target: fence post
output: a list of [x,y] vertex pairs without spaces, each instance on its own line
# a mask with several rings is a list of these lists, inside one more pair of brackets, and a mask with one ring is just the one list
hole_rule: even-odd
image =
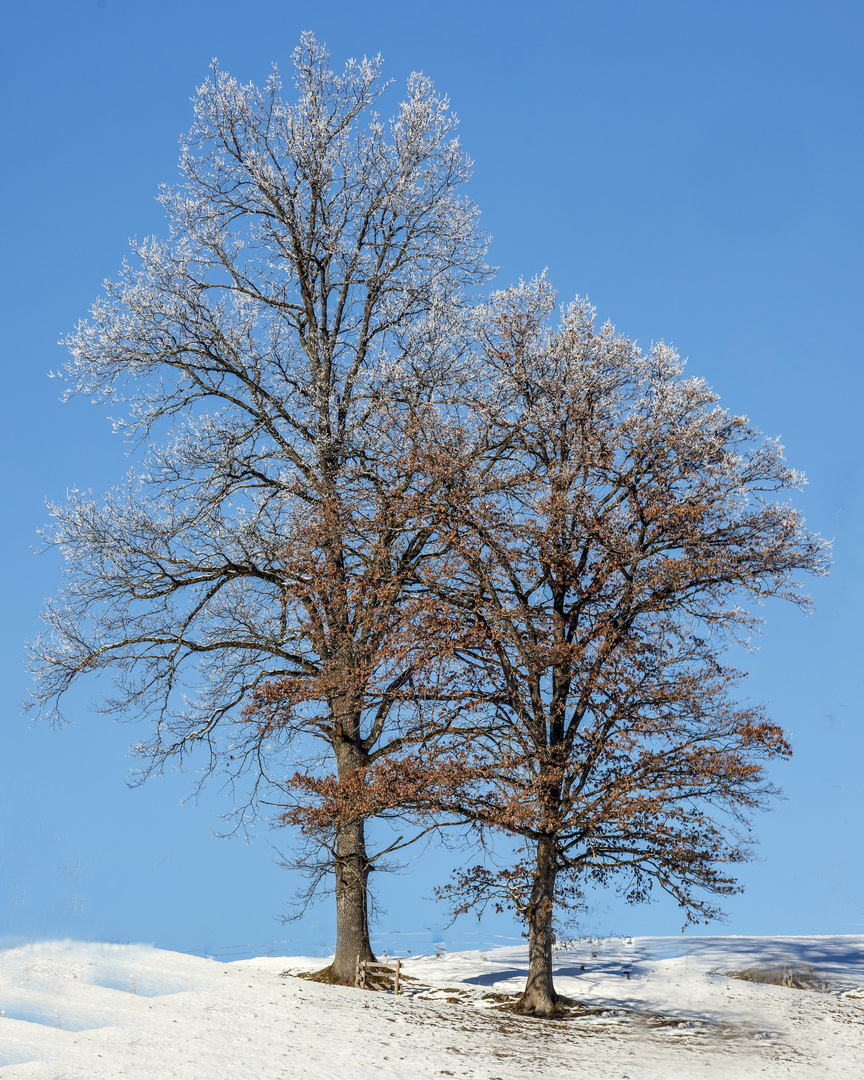
[[400,960],[401,959],[397,958],[395,967],[394,990],[394,996],[398,996],[399,990],[400,964]]

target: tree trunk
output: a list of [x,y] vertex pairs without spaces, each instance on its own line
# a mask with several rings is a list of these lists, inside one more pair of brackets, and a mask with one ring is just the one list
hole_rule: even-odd
[[336,854],[335,861],[337,925],[337,940],[334,960],[332,966],[332,981],[345,985],[353,985],[358,954],[362,960],[375,961],[369,938],[368,902],[367,884],[370,867],[366,851],[364,821],[360,820],[337,825]]
[[553,837],[542,837],[537,844],[534,884],[529,904],[525,913],[529,930],[529,967],[526,987],[516,1007],[516,1012],[543,1017],[553,1016],[556,1011],[556,1003],[565,1001],[555,991],[553,983],[552,961],[554,894],[556,875],[555,841]]
[[[317,974],[324,981],[346,985],[354,985],[357,958],[372,961],[376,959],[371,949],[368,912],[368,879],[371,867],[366,848],[364,818],[337,823],[336,829],[336,850],[334,859],[337,935],[335,955],[332,965]],[[366,755],[356,740],[342,736],[333,742],[339,778],[343,778],[365,767]]]

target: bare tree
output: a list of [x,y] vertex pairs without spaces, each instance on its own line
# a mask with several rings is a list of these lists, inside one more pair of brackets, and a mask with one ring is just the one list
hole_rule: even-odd
[[[101,503],[79,493],[52,509],[50,540],[65,552],[69,584],[45,612],[49,633],[33,645],[34,707],[58,719],[61,695],[80,675],[110,669],[117,679],[104,711],[152,721],[152,736],[138,747],[147,771],[202,745],[210,750],[210,767],[268,777],[268,763],[282,760],[288,742],[310,732],[329,747],[341,776],[357,770],[382,737],[409,670],[387,644],[403,623],[404,590],[429,541],[428,521],[417,521],[412,499],[441,481],[419,443],[435,426],[445,389],[469,377],[460,361],[465,308],[472,288],[488,277],[476,208],[458,193],[470,174],[448,102],[424,75],[411,75],[406,97],[388,123],[374,110],[382,86],[379,59],[352,61],[338,74],[310,33],[292,55],[297,100],[286,104],[276,70],[261,91],[218,70],[197,91],[194,125],[182,148],[183,183],[160,194],[171,227],[168,241],[146,240],[69,339],[68,391],[124,406],[117,426],[145,454],[142,468]],[[349,980],[357,954],[370,957],[366,883],[370,865],[362,819],[341,826],[333,844],[338,934],[333,979]],[[263,681],[278,679],[294,688],[293,722],[269,728],[243,718],[242,705]]]
[[[448,596],[459,625],[471,625],[463,661],[502,703],[496,718],[507,722],[508,768],[494,768],[502,748],[500,731],[486,755],[473,819],[527,839],[528,861],[496,879],[528,923],[530,960],[521,1010],[546,1016],[556,1005],[551,969],[552,928],[558,874],[578,888],[586,876],[602,882],[623,873],[630,900],[644,900],[654,883],[672,894],[692,919],[717,914],[698,894],[732,892],[735,882],[716,868],[747,857],[746,835],[735,826],[771,792],[760,762],[790,752],[781,732],[757,707],[737,705],[730,694],[739,674],[721,665],[723,646],[750,633],[758,620],[742,605],[776,595],[806,608],[796,576],[826,571],[826,544],[806,531],[801,516],[778,496],[801,485],[803,478],[785,465],[777,441],[763,440],[744,417],[728,415],[702,380],[684,378],[677,355],[661,343],[645,354],[608,324],[597,330],[587,301],[571,304],[554,334],[545,330],[536,317],[553,299],[542,281],[497,297],[487,355],[496,378],[511,385],[519,402],[507,424],[512,482],[483,506],[462,499],[454,503],[452,543],[462,556],[461,580]],[[473,890],[483,874],[462,877],[462,895],[471,902]]]
[[586,882],[618,882],[631,902],[642,901],[655,885],[674,896],[691,920],[713,918],[719,910],[703,897],[737,890],[727,867],[749,856],[749,817],[773,792],[763,762],[791,753],[782,731],[757,706],[743,705],[733,695],[741,673],[724,665],[724,648],[749,636],[759,622],[745,605],[778,596],[806,608],[796,576],[826,572],[827,544],[807,532],[800,515],[780,498],[804,480],[785,465],[777,442],[761,438],[744,417],[729,415],[702,381],[684,378],[678,357],[662,343],[645,354],[608,324],[596,330],[591,307],[580,299],[566,309],[555,333],[545,327],[554,297],[543,279],[498,295],[490,308],[486,346],[490,380],[504,386],[512,406],[498,416],[498,441],[509,452],[496,467],[497,490],[480,491],[469,469],[444,495],[436,528],[447,537],[448,570],[430,585],[440,598],[426,631],[451,644],[443,663],[458,672],[463,694],[475,702],[433,744],[381,762],[364,777],[317,787],[323,811],[338,815],[343,807],[398,805],[421,816],[472,823],[481,840],[490,831],[522,839],[522,857],[498,870],[486,863],[465,870],[445,889],[457,913],[492,902],[512,906],[527,922],[530,970],[519,1010],[548,1017],[560,1006],[551,976],[555,912],[582,901]]

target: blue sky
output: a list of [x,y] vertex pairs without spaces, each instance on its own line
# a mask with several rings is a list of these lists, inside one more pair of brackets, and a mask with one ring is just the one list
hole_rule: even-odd
[[[227,801],[215,791],[185,803],[195,776],[175,773],[132,790],[125,783],[134,728],[111,724],[87,710],[99,686],[82,685],[66,729],[32,728],[17,709],[26,687],[21,643],[37,631],[40,604],[59,584],[56,554],[32,554],[46,498],[61,499],[69,486],[105,491],[129,464],[101,409],[79,400],[62,406],[48,372],[64,362],[55,340],[79,319],[127,252],[127,238],[163,231],[156,186],[176,177],[177,137],[191,122],[190,98],[213,57],[243,80],[264,81],[274,59],[284,68],[303,28],[327,42],[335,59],[381,52],[396,83],[422,68],[451,96],[465,148],[476,162],[471,194],[483,211],[502,285],[547,268],[564,301],[578,291],[638,341],[671,340],[732,410],[746,413],[767,433],[781,436],[789,461],[811,481],[799,501],[811,527],[836,540],[833,575],[815,584],[813,616],[769,604],[760,649],[745,658],[748,692],[791,732],[797,756],[775,773],[788,798],[757,822],[761,861],[743,869],[746,892],[728,903],[729,921],[714,933],[864,933],[864,861],[861,857],[862,645],[864,486],[862,479],[862,130],[864,9],[857,3],[623,0],[517,3],[486,0],[358,4],[337,0],[317,10],[291,0],[32,0],[6,8],[2,26],[2,327],[4,501],[2,627],[3,752],[0,759],[0,935],[154,941],[162,947],[213,951],[283,942],[282,951],[324,951],[332,940],[332,911],[326,902],[290,926],[278,921],[296,882],[273,862],[272,842],[288,847],[291,839],[264,831],[251,845],[214,836]],[[399,930],[424,941],[488,941],[519,932],[508,919],[465,920],[445,930],[445,914],[426,898],[454,855],[429,853],[412,873],[380,881],[381,933]],[[629,909],[603,894],[581,926],[586,933],[676,933],[682,917],[670,903]]]

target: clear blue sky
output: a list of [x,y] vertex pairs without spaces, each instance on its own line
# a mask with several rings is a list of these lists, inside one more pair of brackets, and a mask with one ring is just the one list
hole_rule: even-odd
[[[21,643],[37,631],[40,603],[59,585],[59,558],[30,552],[49,499],[75,485],[102,493],[128,465],[101,409],[81,401],[62,406],[47,372],[64,361],[55,340],[78,320],[125,255],[127,237],[162,232],[156,185],[176,177],[177,137],[191,122],[190,98],[213,56],[243,80],[263,81],[274,59],[285,66],[303,28],[329,43],[334,59],[380,51],[396,81],[421,68],[449,93],[476,166],[472,194],[483,211],[502,285],[547,267],[564,300],[579,291],[639,342],[671,340],[732,408],[783,440],[790,460],[811,482],[800,500],[811,527],[836,540],[834,573],[813,589],[817,611],[809,618],[770,604],[760,649],[746,658],[749,689],[793,735],[796,759],[776,772],[789,798],[757,823],[762,861],[743,869],[747,892],[729,903],[728,933],[860,933],[864,928],[864,860],[862,856],[862,608],[864,604],[862,481],[862,132],[864,9],[859,2],[607,0],[521,3],[497,0],[304,4],[282,0],[33,0],[6,7],[2,29],[2,343],[4,520],[2,534],[2,753],[0,759],[0,936],[76,936],[209,951],[288,940],[283,951],[324,951],[333,936],[328,902],[286,928],[277,921],[294,886],[268,845],[290,840],[264,831],[251,846],[214,836],[225,801],[216,792],[183,804],[195,777],[177,773],[133,791],[124,784],[134,730],[89,713],[98,685],[82,686],[67,729],[30,728],[17,709],[25,688]],[[465,921],[443,932],[444,914],[426,899],[448,860],[430,853],[414,874],[379,881],[383,931],[402,930],[457,941],[518,933],[509,920]],[[629,909],[601,895],[583,930],[675,934],[682,918],[671,904]]]

